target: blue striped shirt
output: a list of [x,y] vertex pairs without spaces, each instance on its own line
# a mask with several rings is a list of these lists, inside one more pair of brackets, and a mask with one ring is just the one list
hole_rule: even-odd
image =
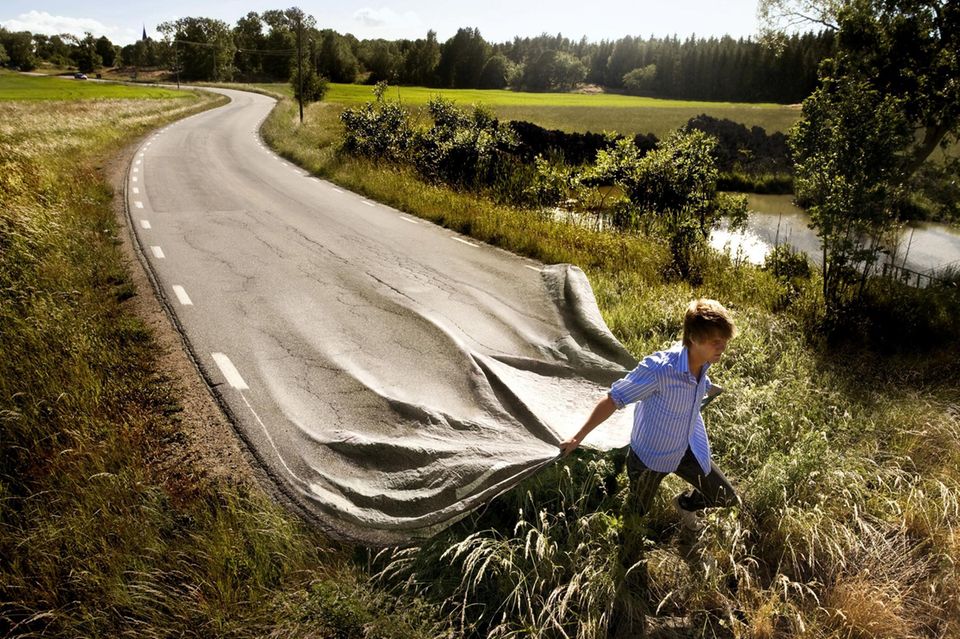
[[676,471],[689,445],[705,475],[711,470],[710,445],[699,408],[700,403],[712,385],[706,373],[709,364],[705,365],[699,382],[689,369],[688,350],[679,342],[668,350],[655,353],[643,359],[634,370],[612,385],[609,395],[618,408],[636,402],[630,446],[641,461],[652,470],[665,473]]

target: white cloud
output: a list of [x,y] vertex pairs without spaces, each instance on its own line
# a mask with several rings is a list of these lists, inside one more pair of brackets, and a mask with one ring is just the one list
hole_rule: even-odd
[[4,21],[0,21],[0,25],[10,31],[29,31],[36,34],[55,35],[67,33],[82,37],[86,31],[97,36],[105,35],[112,40],[127,33],[128,29],[121,29],[115,26],[108,26],[95,19],[52,15],[46,12],[31,10],[30,12],[20,15],[16,18]]
[[364,26],[370,28],[388,27],[395,28],[404,28],[413,27],[421,25],[421,21],[419,17],[415,12],[409,11],[402,14],[398,14],[393,10],[387,7],[382,7],[378,9],[365,7],[356,11],[353,15],[354,20]]

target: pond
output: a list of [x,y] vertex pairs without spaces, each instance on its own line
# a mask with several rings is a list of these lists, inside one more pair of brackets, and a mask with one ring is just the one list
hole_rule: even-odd
[[[806,253],[814,264],[821,265],[822,257],[819,238],[809,226],[809,214],[792,203],[792,195],[767,195],[747,194],[749,214],[746,230],[732,233],[725,223],[711,235],[710,243],[715,249],[728,251],[751,263],[762,264],[767,253],[777,244],[788,244],[796,250]],[[928,273],[949,267],[960,268],[960,230],[943,224],[925,223],[914,223],[905,227],[900,235],[895,257],[895,265],[915,272]]]

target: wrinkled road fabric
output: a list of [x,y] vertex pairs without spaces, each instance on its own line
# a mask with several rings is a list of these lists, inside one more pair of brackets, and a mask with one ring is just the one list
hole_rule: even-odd
[[[589,282],[579,267],[560,265],[544,268],[538,290],[525,287],[522,298],[502,299],[469,285],[450,292],[427,286],[412,294],[383,281],[375,297],[366,289],[343,282],[340,304],[322,309],[329,334],[324,347],[303,343],[295,359],[303,365],[268,371],[276,401],[284,407],[300,441],[293,486],[331,534],[373,545],[404,543],[436,533],[556,459],[558,442],[575,432],[608,386],[635,365],[635,360],[611,334],[600,316]],[[630,411],[620,411],[587,439],[584,445],[607,449],[626,445],[629,439]],[[313,385],[321,385],[329,407],[326,418],[297,419]],[[364,329],[369,321],[385,327],[373,340]]]

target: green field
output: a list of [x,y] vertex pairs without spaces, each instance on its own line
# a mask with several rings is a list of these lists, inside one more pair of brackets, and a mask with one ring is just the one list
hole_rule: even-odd
[[80,100],[103,99],[154,99],[183,98],[186,94],[178,91],[153,87],[133,86],[92,81],[83,81],[65,77],[33,76],[5,72],[0,74],[0,100]]
[[[420,87],[391,87],[386,97],[399,100],[412,107],[424,107],[430,98],[440,95],[462,104],[483,104],[493,109],[502,119],[530,121],[543,127],[571,132],[585,132],[654,133],[659,137],[684,124],[691,118],[703,113],[719,118],[725,118],[751,126],[760,126],[770,133],[777,131],[786,132],[800,117],[799,107],[789,105],[668,100],[612,94],[532,93],[499,90],[435,89]],[[372,86],[331,83],[325,101],[352,106],[373,99]],[[285,83],[249,85],[269,92],[292,96],[290,86]]]

